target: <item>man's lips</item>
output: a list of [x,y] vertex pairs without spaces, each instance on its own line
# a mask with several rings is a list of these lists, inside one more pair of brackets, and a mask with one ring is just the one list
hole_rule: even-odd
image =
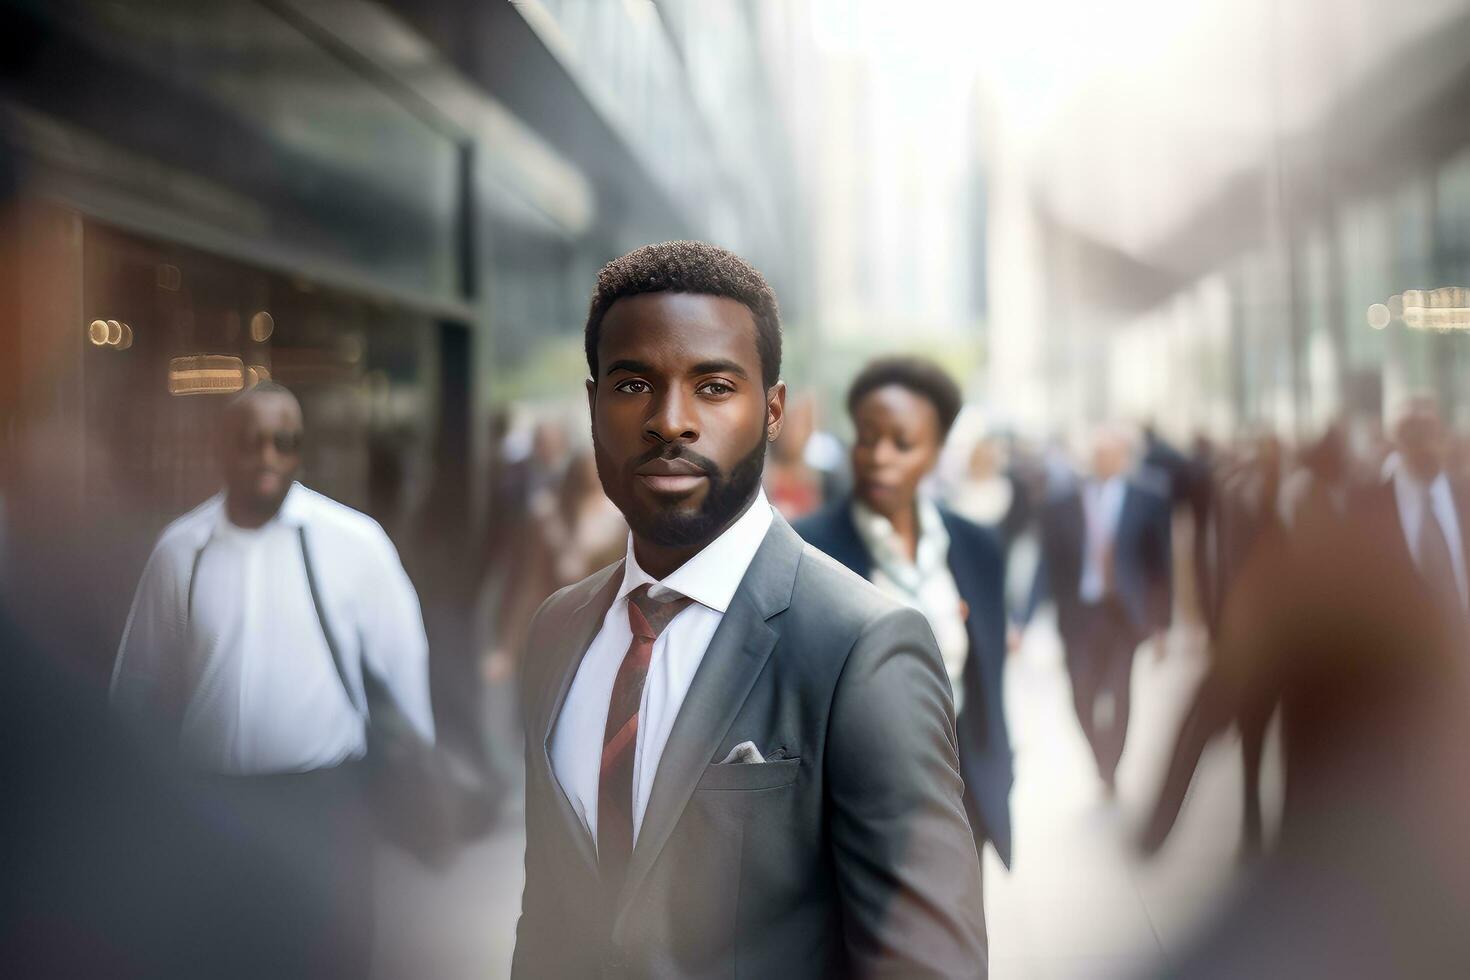
[[670,459],[658,458],[639,466],[635,471],[635,476],[647,487],[657,493],[675,495],[688,494],[709,478],[702,468],[686,459],[676,458]]

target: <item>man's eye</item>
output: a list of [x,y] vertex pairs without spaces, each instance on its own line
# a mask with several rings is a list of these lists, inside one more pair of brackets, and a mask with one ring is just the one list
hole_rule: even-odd
[[733,388],[721,382],[715,382],[713,381],[702,384],[698,390],[704,393],[718,396],[727,394],[733,392]]
[[621,382],[617,385],[615,390],[623,392],[634,393],[644,393],[651,390],[648,384],[644,381],[637,379],[632,379]]

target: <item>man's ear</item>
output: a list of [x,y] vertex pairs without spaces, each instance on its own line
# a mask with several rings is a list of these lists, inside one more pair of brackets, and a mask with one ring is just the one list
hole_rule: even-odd
[[768,442],[774,442],[779,436],[784,425],[786,390],[785,381],[777,381],[767,392],[766,435]]

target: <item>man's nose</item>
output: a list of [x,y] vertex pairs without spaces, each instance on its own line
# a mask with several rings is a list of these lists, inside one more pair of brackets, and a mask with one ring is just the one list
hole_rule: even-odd
[[676,442],[691,442],[697,440],[699,428],[692,399],[678,390],[670,390],[656,401],[654,413],[646,421],[645,436],[664,444]]
[[262,439],[256,454],[259,463],[269,467],[278,467],[282,460],[282,455],[276,447],[273,439]]

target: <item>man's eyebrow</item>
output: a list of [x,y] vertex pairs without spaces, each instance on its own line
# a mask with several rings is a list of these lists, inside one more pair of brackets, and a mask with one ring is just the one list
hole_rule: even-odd
[[611,362],[606,368],[604,375],[610,375],[618,371],[624,371],[637,374],[642,373],[650,373],[652,370],[651,366],[643,362],[627,359],[621,359]]
[[700,375],[706,374],[725,373],[736,375],[743,379],[748,378],[746,370],[737,362],[727,359],[715,359],[701,362],[693,366],[690,373]]

